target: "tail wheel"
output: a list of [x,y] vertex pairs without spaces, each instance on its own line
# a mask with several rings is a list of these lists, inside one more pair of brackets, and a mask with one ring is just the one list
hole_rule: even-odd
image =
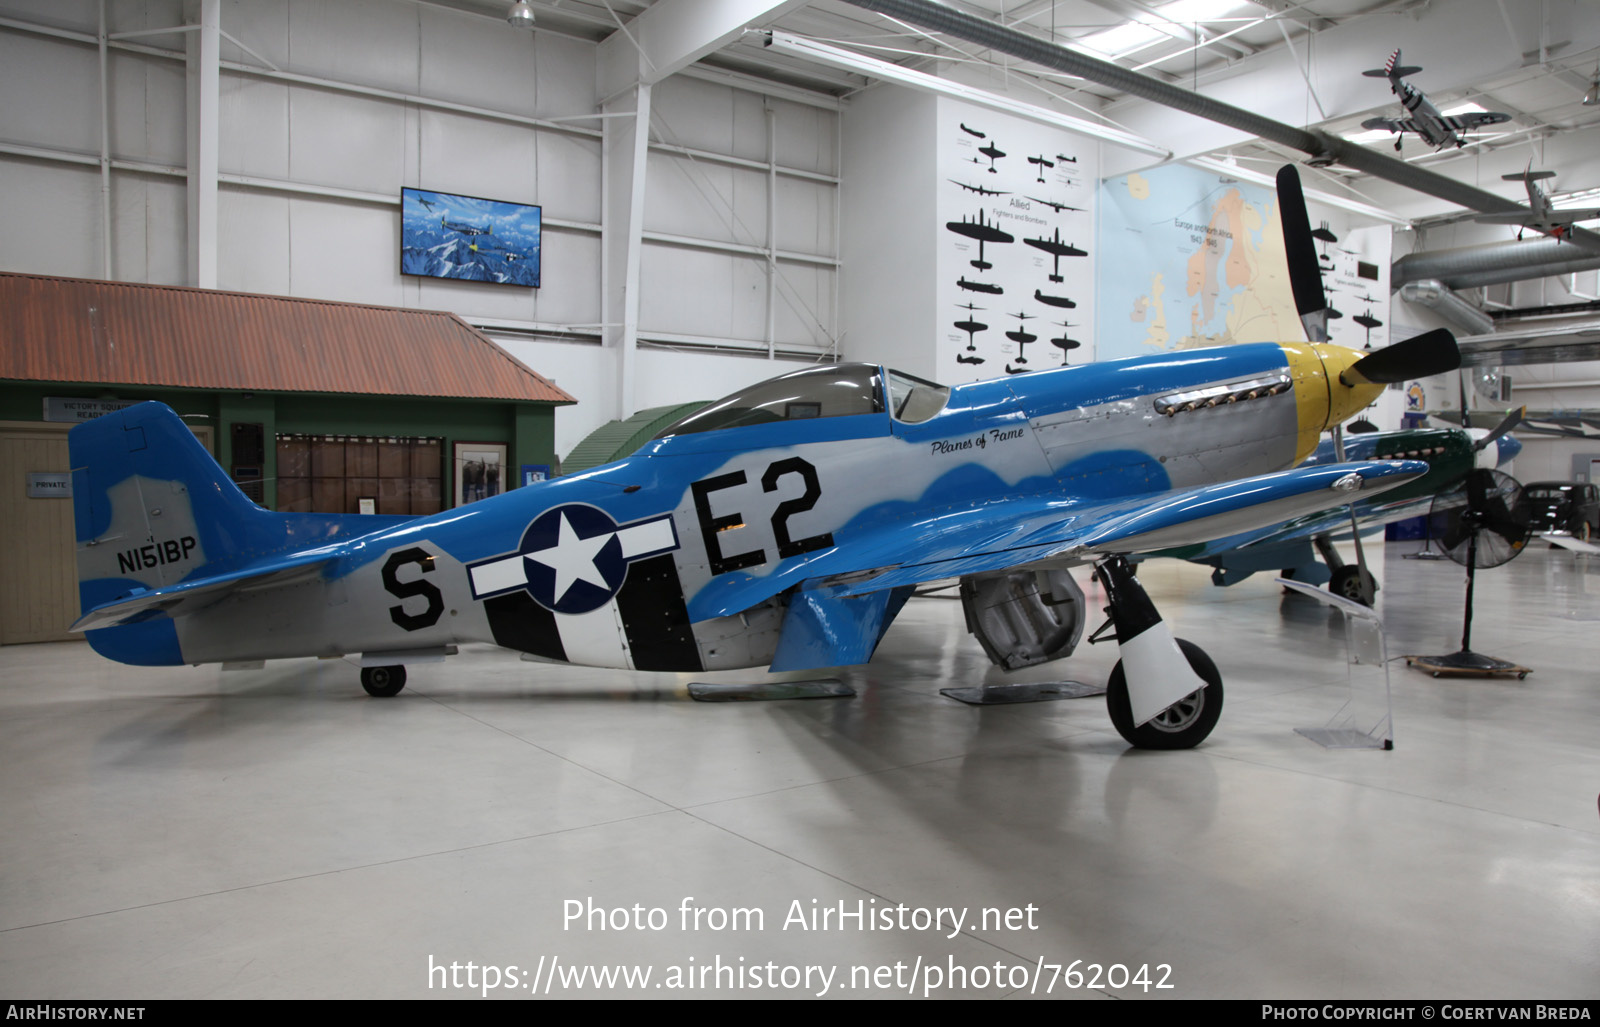
[[407,678],[405,667],[400,665],[392,666],[369,667],[361,669],[361,682],[364,689],[373,697],[393,697],[403,689]]
[[1107,686],[1107,708],[1114,727],[1129,744],[1137,748],[1170,750],[1193,748],[1209,735],[1220,717],[1224,695],[1221,677],[1213,662],[1203,650],[1185,639],[1175,639],[1194,672],[1206,683],[1206,687],[1191,694],[1141,726],[1134,726],[1123,663],[1119,660],[1111,673]]

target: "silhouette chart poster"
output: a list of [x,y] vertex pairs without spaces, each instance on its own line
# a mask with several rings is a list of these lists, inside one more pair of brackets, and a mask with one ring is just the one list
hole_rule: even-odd
[[1063,129],[941,98],[938,105],[937,258],[939,325],[937,364],[939,381],[964,382],[1088,362],[1094,358],[1094,202],[1098,170],[1095,144]]

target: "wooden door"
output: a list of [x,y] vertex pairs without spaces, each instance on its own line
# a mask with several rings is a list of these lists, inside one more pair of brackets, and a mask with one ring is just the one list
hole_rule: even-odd
[[[30,473],[70,474],[68,435],[71,424],[0,422],[0,644],[69,640],[83,637],[66,630],[80,615],[77,583],[73,505],[71,497],[29,498]],[[210,451],[213,429],[208,426],[191,429]]]
[[29,497],[29,473],[70,474],[66,424],[19,425],[14,421],[0,427],[0,644],[64,640],[77,637],[66,630],[79,615],[72,504],[70,496]]

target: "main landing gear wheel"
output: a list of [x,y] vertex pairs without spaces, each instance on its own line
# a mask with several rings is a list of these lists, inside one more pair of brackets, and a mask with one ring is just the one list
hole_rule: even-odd
[[1358,565],[1346,565],[1334,571],[1327,586],[1330,593],[1353,601],[1368,607],[1373,606],[1378,585],[1370,573],[1363,573]]
[[1209,735],[1219,719],[1223,704],[1222,680],[1213,662],[1203,650],[1185,639],[1175,639],[1194,672],[1207,683],[1207,687],[1191,694],[1143,725],[1134,726],[1125,674],[1121,659],[1113,669],[1107,684],[1107,708],[1114,727],[1127,742],[1137,748],[1168,750],[1193,748]]
[[406,671],[403,665],[362,668],[360,675],[362,686],[373,697],[392,697],[398,694],[404,687],[407,677]]

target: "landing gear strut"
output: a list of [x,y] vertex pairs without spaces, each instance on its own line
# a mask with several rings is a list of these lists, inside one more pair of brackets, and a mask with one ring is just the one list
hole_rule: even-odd
[[404,687],[407,677],[404,665],[390,666],[366,667],[361,670],[360,678],[362,686],[372,697],[392,697],[398,694]]
[[1327,586],[1330,593],[1351,600],[1368,607],[1374,606],[1378,585],[1373,575],[1359,564],[1345,564],[1327,534],[1316,536],[1313,540],[1316,549],[1331,572],[1331,577]]

